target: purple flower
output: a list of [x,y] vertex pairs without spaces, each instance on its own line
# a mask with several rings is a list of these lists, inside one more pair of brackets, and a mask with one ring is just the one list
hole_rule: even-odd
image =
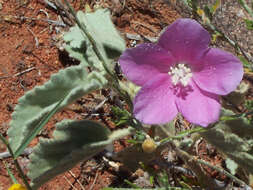
[[218,120],[221,106],[219,100],[219,95],[225,95],[235,90],[242,79],[243,75],[243,68],[241,62],[232,54],[216,48],[209,48],[210,37],[207,31],[199,24],[195,20],[187,19],[179,19],[171,24],[160,37],[157,43],[144,43],[134,48],[128,49],[121,55],[119,62],[123,72],[129,80],[142,87],[134,99],[134,114],[137,119],[146,124],[163,124],[169,122],[180,112],[189,122],[200,125],[205,127],[209,124]]

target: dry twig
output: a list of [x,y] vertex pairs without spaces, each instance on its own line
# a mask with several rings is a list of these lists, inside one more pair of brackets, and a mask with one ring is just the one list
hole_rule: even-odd
[[67,182],[74,190],[78,190],[67,178],[65,175],[63,176],[64,178]]
[[[10,155],[9,151],[5,151],[7,152],[1,152],[0,155],[0,159],[2,159],[6,158],[11,157],[11,153]],[[20,155],[25,155],[26,156],[31,154],[33,150],[33,148],[26,148],[22,154]]]
[[7,75],[9,76],[4,76],[0,77],[0,79],[4,79],[14,77],[20,76],[26,73],[36,69],[36,67],[31,67],[25,70],[15,74],[13,76]]
[[40,46],[39,45],[39,42],[37,37],[32,30],[28,27],[27,26],[28,31],[33,35],[35,42],[36,47]]
[[89,189],[90,190],[92,190],[97,180],[98,174],[99,174],[97,170],[96,175],[92,184]]
[[74,173],[70,170],[68,171],[70,175],[74,178],[75,178],[75,179],[80,186],[82,190],[85,190],[84,186],[83,186],[79,180],[77,178]]

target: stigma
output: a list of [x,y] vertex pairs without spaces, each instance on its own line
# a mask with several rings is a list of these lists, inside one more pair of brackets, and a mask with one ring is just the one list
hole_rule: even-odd
[[184,87],[188,85],[189,82],[193,75],[192,74],[191,69],[184,64],[180,63],[173,67],[170,67],[170,71],[168,73],[171,77],[171,78],[173,85],[177,85],[177,84],[181,83]]

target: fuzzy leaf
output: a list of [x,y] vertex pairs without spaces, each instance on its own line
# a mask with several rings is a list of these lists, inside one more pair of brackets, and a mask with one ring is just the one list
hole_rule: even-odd
[[82,33],[78,26],[75,26],[70,28],[69,32],[66,33],[63,38],[66,43],[64,47],[65,49],[69,54],[69,56],[74,58],[80,61],[80,63],[86,66],[88,66],[89,65],[86,60],[85,53],[87,50],[87,46],[85,41],[87,40]]
[[[110,16],[110,12],[106,9],[99,9],[94,12],[90,13],[84,13],[81,11],[77,11],[77,17],[81,23],[85,25],[89,34],[91,34],[99,50],[103,55],[105,59],[111,60],[119,56],[125,49],[125,43],[121,36],[119,35],[112,22]],[[69,32],[64,35],[64,39],[66,43],[65,49],[68,51],[70,56],[77,59],[82,62],[85,62],[85,56],[89,61],[89,63],[97,68],[101,68],[99,61],[94,52],[87,38],[79,28],[77,25],[72,27]]]
[[111,142],[108,141],[110,133],[109,129],[96,122],[87,120],[77,121],[65,120],[56,125],[56,129],[53,135],[54,139],[41,139],[39,144],[35,148],[33,152],[30,157],[31,161],[29,165],[29,171],[28,175],[32,180],[32,185],[34,189],[36,189],[46,182],[51,179],[57,175],[70,169],[76,165],[80,161],[89,159],[96,154],[101,151]]
[[237,118],[235,119],[231,119],[223,122],[219,122],[214,128],[210,129],[205,132],[200,133],[202,137],[204,137],[207,141],[213,145],[219,150],[224,153],[227,157],[234,161],[241,167],[242,167],[249,172],[253,174],[253,126],[248,124],[247,118]]
[[111,145],[113,141],[133,133],[134,129],[130,127],[128,128],[118,130],[111,133],[107,128],[96,122],[87,120],[77,121],[66,120],[61,122],[56,125],[56,129],[53,134],[54,139],[41,139],[38,145],[34,149],[34,150],[30,157],[31,161],[28,167],[29,171],[28,175],[32,181],[32,185],[33,189],[36,189],[49,180],[53,178],[59,174],[64,172],[70,169],[75,166],[78,162],[86,160],[90,158],[107,147]]
[[112,59],[120,55],[125,49],[125,43],[124,41],[115,28],[113,22],[112,24],[110,13],[108,9],[99,9],[92,13],[86,13],[86,14],[81,11],[78,11],[77,16],[80,21],[84,23],[84,24],[87,28],[87,30],[93,37],[98,45],[102,45],[106,54],[109,59]]
[[14,155],[14,159],[16,159],[24,150],[36,136],[46,124],[55,113],[59,110],[60,106],[64,99],[63,97],[52,110],[46,115],[41,120],[30,132],[28,137],[24,139],[23,143],[21,144],[15,152]]
[[92,91],[93,90],[101,88],[107,83],[106,79],[98,73],[94,72],[88,74],[85,69],[82,65],[78,66],[73,66],[66,69],[60,71],[56,74],[52,75],[51,79],[46,83],[42,86],[38,86],[33,89],[20,98],[18,104],[15,108],[15,110],[12,115],[12,119],[10,123],[10,127],[8,133],[10,145],[14,152],[20,147],[24,140],[28,138],[34,127],[38,125],[43,117],[51,111],[57,104],[60,100],[64,99],[59,107],[62,108],[67,105],[71,103],[75,100]]
[[234,161],[229,158],[228,157],[225,161],[227,169],[228,168],[232,175],[235,175],[236,173],[237,167],[238,169],[238,164],[234,162]]

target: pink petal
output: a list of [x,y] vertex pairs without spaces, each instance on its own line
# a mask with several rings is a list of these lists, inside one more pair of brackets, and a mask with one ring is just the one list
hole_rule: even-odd
[[173,57],[168,52],[157,45],[155,44],[148,43],[144,43],[134,48],[128,49],[122,54],[119,60],[120,65],[123,72],[129,80],[130,80],[136,84],[141,86],[155,76],[160,73],[166,73],[169,71],[169,67],[171,66],[173,61]]
[[137,119],[146,124],[163,124],[171,121],[177,114],[178,113],[177,108],[175,102],[175,98],[177,98],[173,95],[173,91],[171,89],[171,84],[170,77],[166,74],[160,74],[155,77],[144,85],[138,93],[134,101],[134,114]]
[[209,124],[218,120],[221,106],[219,102],[219,98],[217,95],[206,92],[199,89],[193,81],[191,81],[188,85],[187,87],[183,88],[181,93],[177,96],[176,103],[179,111],[189,122],[200,125],[204,127],[208,126]]
[[158,45],[171,52],[173,56],[178,60],[176,61],[184,61],[194,64],[195,60],[199,59],[208,48],[208,45],[210,41],[210,37],[209,34],[199,23],[194,20],[190,19],[178,19],[168,27],[164,33],[161,36],[158,42]]
[[203,90],[213,93],[221,95],[225,95],[235,90],[238,85],[242,79],[243,75],[243,68],[242,64],[239,59],[230,53],[217,49],[211,48],[203,58],[200,66],[199,71],[194,72],[193,76],[194,80],[199,87]]

